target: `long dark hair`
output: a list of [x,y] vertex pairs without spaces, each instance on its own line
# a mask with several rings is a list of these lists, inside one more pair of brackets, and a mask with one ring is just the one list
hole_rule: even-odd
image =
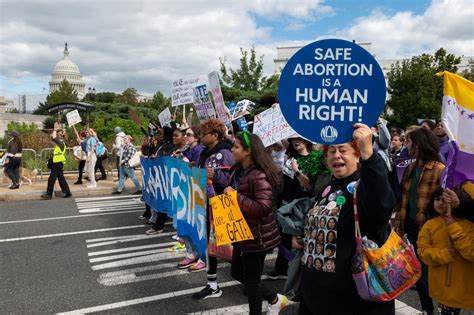
[[23,148],[22,142],[19,136],[12,136],[15,141],[17,144],[18,148],[18,152],[21,152]]
[[418,155],[416,156],[417,160],[420,160],[424,163],[435,161],[439,161],[439,141],[437,137],[430,131],[424,128],[419,128],[408,133],[407,137],[410,138],[413,144],[411,145],[416,147]]
[[[437,187],[431,195],[429,204],[427,206],[426,210],[427,218],[430,219],[439,216],[439,215],[434,208],[434,203],[437,198],[441,197],[445,190],[441,187]],[[465,192],[459,186],[452,189],[456,194],[461,202],[471,200],[470,196]],[[451,212],[452,217],[461,218],[465,218],[471,215],[470,211],[461,211],[457,208],[452,208],[452,214]]]
[[245,139],[244,134],[240,132],[236,134],[235,138],[244,149],[250,150],[251,156],[252,161],[254,166],[260,169],[265,173],[268,180],[273,187],[275,187],[278,185],[280,177],[279,172],[270,154],[266,151],[264,146],[261,140],[257,135],[253,134],[247,133],[248,138],[250,141],[250,148]]
[[170,127],[166,126],[162,128],[163,130],[163,143],[172,143],[173,138],[173,134],[174,130]]

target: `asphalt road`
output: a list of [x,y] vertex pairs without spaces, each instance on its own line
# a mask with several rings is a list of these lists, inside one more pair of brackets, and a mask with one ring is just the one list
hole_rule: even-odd
[[[121,314],[186,314],[233,307],[226,312],[233,310],[237,313],[248,300],[242,294],[242,287],[230,277],[230,264],[219,263],[218,280],[224,291],[223,297],[198,302],[191,299],[190,295],[204,286],[206,282],[206,272],[192,273],[177,270],[174,265],[185,256],[181,253],[172,253],[167,250],[174,242],[171,238],[173,230],[168,224],[163,235],[146,237],[143,222],[137,218],[145,208],[136,196],[61,199],[4,203],[0,204],[0,313],[23,314],[42,314],[71,312],[75,314],[91,312]],[[412,291],[400,298],[403,302],[418,309],[420,304]],[[283,281],[269,282],[278,292],[283,288]],[[282,314],[294,314],[297,309],[297,304],[287,308]],[[268,269],[274,261],[274,255],[267,258]]]

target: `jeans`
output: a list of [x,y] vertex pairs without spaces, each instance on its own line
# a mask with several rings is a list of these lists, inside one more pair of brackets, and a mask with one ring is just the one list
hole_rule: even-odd
[[[428,266],[423,263],[417,253],[417,258],[420,260],[422,268],[422,273],[420,278],[416,285],[417,292],[420,300],[421,306],[423,311],[426,311],[428,315],[433,314],[434,310],[433,301],[429,295],[428,280]],[[407,234],[407,238],[414,247],[416,254],[417,252],[417,242],[419,231],[418,225],[413,218],[408,218],[405,230]]]
[[92,153],[89,157],[89,161],[86,162],[86,172],[89,178],[90,184],[92,186],[96,186],[95,173],[95,167],[97,160],[95,153]]
[[59,162],[61,163],[54,163],[52,164],[51,173],[48,179],[47,190],[46,194],[50,196],[52,196],[53,191],[56,180],[58,178],[61,189],[64,194],[70,194],[70,190],[66,180],[63,173],[63,163]]
[[244,284],[244,287],[247,293],[249,305],[249,314],[262,314],[262,300],[264,299],[270,303],[274,302],[277,297],[276,293],[266,287],[265,285],[261,284],[261,278],[264,266],[265,257],[266,255],[264,252],[260,253],[241,253],[240,249],[237,245],[233,251],[231,270],[232,277],[238,281]]
[[17,185],[19,184],[20,176],[20,171],[19,169],[21,165],[21,158],[17,157],[12,157],[14,158],[9,158],[9,162],[5,167],[5,172],[7,175],[11,180],[13,185]]
[[139,182],[135,175],[134,169],[133,168],[122,165],[120,168],[120,176],[119,183],[117,191],[122,192],[124,187],[126,176],[127,176],[131,178],[135,186],[136,190],[141,190],[141,187]]

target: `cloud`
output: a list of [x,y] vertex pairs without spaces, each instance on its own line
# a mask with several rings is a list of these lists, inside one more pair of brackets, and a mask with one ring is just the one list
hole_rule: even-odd
[[338,36],[355,40],[359,42],[371,42],[373,52],[381,59],[407,58],[422,53],[432,53],[442,46],[449,52],[458,55],[474,56],[474,8],[472,0],[434,0],[423,14],[417,15],[409,11],[399,12],[392,15],[386,14],[379,10],[375,10],[368,16],[358,18],[352,26],[334,32]]
[[[270,34],[271,28],[257,25],[257,17],[265,19],[289,18],[294,19],[307,19],[321,11],[328,10],[320,0],[279,1],[275,0],[213,1],[124,1],[71,1],[36,1],[20,2],[12,0],[5,0],[0,3],[2,12],[0,39],[0,71],[4,76],[12,78],[30,79],[49,76],[55,63],[61,58],[64,42],[69,42],[70,57],[79,67],[87,85],[95,86],[99,90],[123,91],[127,86],[135,87],[144,92],[153,92],[159,90],[169,94],[171,81],[182,76],[197,73],[206,73],[219,69],[219,57],[226,57],[230,66],[237,66],[240,55],[240,46],[248,49],[255,44],[258,54],[265,54],[265,72],[273,72],[273,58],[276,53]],[[3,85],[1,93],[8,93],[9,87]]]

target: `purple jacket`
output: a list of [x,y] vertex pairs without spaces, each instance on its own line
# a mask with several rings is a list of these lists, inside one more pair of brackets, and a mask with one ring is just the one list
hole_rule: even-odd
[[221,170],[217,168],[224,166],[232,166],[234,163],[232,152],[230,150],[232,146],[228,143],[224,141],[220,141],[215,147],[210,150],[206,147],[202,152],[199,161],[199,167],[204,168],[210,167],[215,168],[215,172],[212,181],[212,185],[207,185],[207,189],[208,197],[212,197],[216,195],[222,194],[224,189],[228,186],[230,175],[229,170]]
[[197,165],[199,162],[199,160],[201,153],[205,147],[203,145],[199,144],[198,144],[193,147],[188,148],[188,149],[183,152],[183,156],[187,158],[190,161],[188,162],[193,162]]

